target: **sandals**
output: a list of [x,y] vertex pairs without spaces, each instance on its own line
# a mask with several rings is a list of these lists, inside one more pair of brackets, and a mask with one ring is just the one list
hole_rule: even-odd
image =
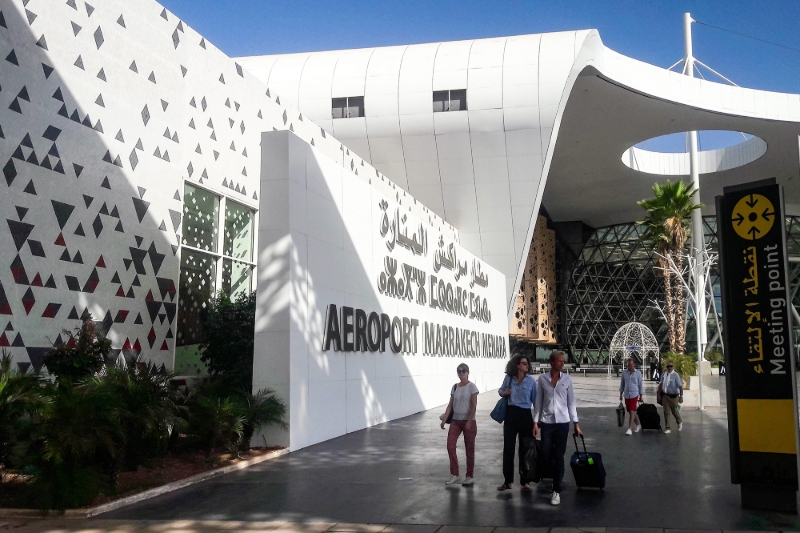
[[530,484],[526,483],[521,485],[521,490],[526,491],[530,491],[531,489]]
[[504,491],[509,490],[512,488],[512,484],[506,483],[503,484],[497,487],[497,490],[500,491]]

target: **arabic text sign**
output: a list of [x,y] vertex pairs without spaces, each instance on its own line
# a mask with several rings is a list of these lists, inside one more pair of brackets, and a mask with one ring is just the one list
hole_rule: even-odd
[[455,242],[445,243],[443,236],[439,234],[436,249],[430,253],[428,243],[428,235],[436,232],[404,212],[399,204],[391,206],[384,198],[378,205],[380,212],[378,233],[389,255],[384,256],[377,280],[377,287],[380,294],[486,323],[491,322],[491,313],[485,291],[489,286],[489,277],[483,270],[479,259],[467,256],[463,261],[459,259],[459,249]]
[[734,483],[778,485],[797,488],[795,380],[793,346],[788,285],[782,191],[777,184],[766,184],[762,182],[753,188],[733,188],[717,199],[717,220],[720,242],[720,264],[722,276],[723,310],[727,379],[729,430],[731,442],[732,477]]

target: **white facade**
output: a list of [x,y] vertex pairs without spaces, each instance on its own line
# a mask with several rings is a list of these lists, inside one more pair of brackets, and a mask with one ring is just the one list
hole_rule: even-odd
[[[634,144],[659,135],[695,129],[730,129],[760,136],[741,145],[701,154],[702,172],[708,174],[703,200],[710,207],[724,185],[777,175],[788,192],[790,212],[796,211],[800,195],[797,177],[800,100],[799,96],[746,89],[692,78],[623,56],[603,46],[598,32],[591,30],[393,47],[239,58],[240,63],[290,104],[333,133],[381,171],[457,228],[463,246],[506,274],[508,309],[519,285],[542,199],[555,221],[583,220],[596,227],[639,219],[636,201],[649,196],[652,182],[687,173],[684,157],[636,153],[637,161],[631,162]],[[432,92],[446,89],[467,89],[467,111],[433,113]],[[331,119],[329,99],[344,96],[364,96],[364,118]]]
[[[470,379],[484,392],[500,384],[508,354],[504,275],[459,246],[452,235],[444,234],[434,225],[413,215],[409,208],[415,201],[409,196],[385,193],[372,184],[376,181],[346,169],[288,131],[263,134],[262,159],[271,163],[262,167],[254,389],[271,388],[288,401],[289,430],[270,429],[267,439],[295,449],[446,403],[451,385],[457,382],[456,368],[461,362],[470,365]],[[397,322],[397,351],[385,337],[379,347],[359,346],[358,318],[343,319],[346,308],[364,311],[362,326],[372,312]],[[341,332],[341,344],[324,342],[334,328]],[[378,340],[377,322],[362,339]],[[345,321],[356,331],[347,335]],[[446,301],[458,302],[446,310]]]

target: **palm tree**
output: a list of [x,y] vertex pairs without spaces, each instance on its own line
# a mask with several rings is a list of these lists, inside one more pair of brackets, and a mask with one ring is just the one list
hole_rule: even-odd
[[[657,262],[665,282],[667,324],[670,338],[670,350],[678,353],[684,353],[685,347],[683,282],[672,283],[672,274],[667,267],[670,261],[674,262],[678,272],[682,272],[684,247],[690,234],[688,224],[693,210],[703,205],[694,203],[695,188],[685,185],[681,179],[673,184],[668,180],[663,184],[655,183],[653,187],[654,197],[637,203],[648,212],[648,217],[641,223],[646,226],[645,238],[651,241],[655,250],[662,256]],[[672,297],[668,296],[671,289]]]

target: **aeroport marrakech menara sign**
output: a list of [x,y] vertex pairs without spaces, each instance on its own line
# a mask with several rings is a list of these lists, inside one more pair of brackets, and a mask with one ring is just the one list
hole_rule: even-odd
[[[375,280],[375,287],[381,296],[413,304],[415,308],[425,308],[438,311],[443,318],[460,317],[478,324],[491,323],[492,315],[485,290],[489,288],[489,275],[483,271],[481,260],[474,257],[459,259],[459,246],[454,242],[447,243],[440,234],[432,252],[428,247],[429,229],[424,223],[413,223],[410,216],[383,199],[377,204],[380,211],[377,233],[380,239],[379,248],[383,249],[383,258],[380,271]],[[352,307],[328,304],[326,314],[322,350],[342,352],[386,352],[445,357],[503,358],[507,356],[505,339],[501,336],[431,320],[424,320],[411,316],[396,316]]]
[[782,189],[773,179],[727,188],[716,200],[719,239],[727,388],[732,483],[741,484],[742,504],[746,507],[797,512],[796,493],[798,486],[797,451],[797,421],[795,363],[790,294],[788,290],[788,270]]

